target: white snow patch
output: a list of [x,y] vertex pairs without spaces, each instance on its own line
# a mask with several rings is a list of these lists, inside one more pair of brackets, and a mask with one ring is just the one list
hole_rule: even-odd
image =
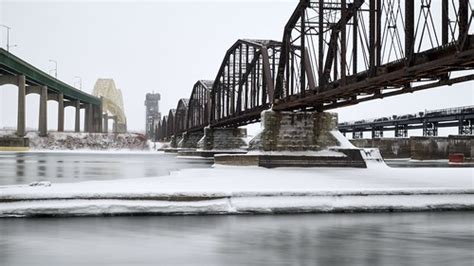
[[339,146],[337,147],[351,149],[358,149],[338,130],[333,130],[329,132],[336,138],[339,143]]
[[47,181],[36,181],[29,184],[30,188],[32,186],[36,186],[49,187],[51,186],[51,182]]
[[351,211],[412,210],[449,209],[474,209],[474,168],[388,168],[384,164],[368,163],[368,169],[350,168],[282,168],[270,169],[255,167],[216,166],[211,169],[190,169],[173,172],[168,176],[119,180],[53,184],[49,186],[34,186],[24,185],[0,186],[0,216],[57,215],[89,215],[143,213],[156,214],[203,214],[241,213],[310,212]]
[[255,151],[250,151],[246,154],[249,155],[279,155],[300,156],[319,156],[338,157],[346,157],[346,155],[341,152],[336,151],[332,150],[310,151],[265,151],[253,150]]

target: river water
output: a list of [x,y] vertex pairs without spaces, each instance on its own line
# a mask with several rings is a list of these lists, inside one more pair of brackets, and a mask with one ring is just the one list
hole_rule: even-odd
[[[474,212],[428,212],[420,213],[327,214],[284,215],[188,216],[89,217],[85,218],[0,218],[0,265],[206,265],[470,265],[474,265]],[[148,153],[0,153],[0,185],[25,184],[40,180],[48,180],[52,182],[70,182],[158,176],[183,168],[211,167],[212,161],[178,158],[170,154]]]
[[283,215],[267,216],[188,216],[61,218],[0,219],[0,265],[277,265],[461,265],[472,266],[474,261],[474,213],[445,212],[441,213],[401,213],[345,214]]
[[148,152],[86,152],[27,152],[23,153],[5,152],[0,152],[0,185],[27,184],[36,181],[48,181],[55,183],[77,182],[81,181],[149,177],[168,175],[172,171],[189,168],[209,168],[213,165],[213,160],[199,159],[176,158],[175,154],[158,153]]

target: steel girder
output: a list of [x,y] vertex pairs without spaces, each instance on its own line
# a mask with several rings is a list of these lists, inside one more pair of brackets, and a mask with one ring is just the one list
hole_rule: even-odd
[[167,116],[165,115],[159,123],[158,126],[157,133],[157,137],[156,135],[157,140],[164,140],[166,138],[167,134]]
[[[301,0],[285,26],[282,42],[266,40],[239,40],[228,49],[214,81],[206,84],[198,81],[193,88],[186,121],[186,131],[202,130],[205,126],[222,127],[233,127],[259,121],[261,111],[271,108],[275,110],[298,110],[302,109],[322,111],[376,99],[442,86],[474,80],[474,11],[470,0],[324,0]],[[167,136],[175,135],[175,116],[170,112],[166,125]],[[442,18],[437,20],[432,17]]]
[[354,132],[381,131],[379,132],[396,130],[397,127],[404,126],[407,130],[422,129],[424,135],[437,135],[437,128],[460,127],[465,124],[468,124],[470,120],[474,120],[474,106],[466,106],[462,107],[427,111],[414,114],[407,114],[399,116],[385,117],[380,117],[375,119],[354,121],[355,122],[343,122],[338,125],[338,129],[343,133]]
[[270,108],[274,94],[274,85],[277,66],[279,62],[280,43],[275,41],[267,40],[238,40],[227,52],[214,81],[211,93],[211,108],[210,125],[218,127],[228,127],[246,124],[251,121],[259,119],[261,110]]
[[[416,0],[356,0],[352,1],[340,0],[301,0],[285,27],[279,66],[275,89],[274,109],[279,110],[311,109],[324,110],[358,103],[364,101],[406,93],[429,88],[473,80],[474,54],[474,38],[473,7],[469,0]],[[288,48],[292,45],[301,47],[296,50]],[[432,16],[442,17],[438,22]]]
[[189,99],[183,99],[185,98],[178,100],[178,104],[176,109],[175,120],[175,134],[180,134],[184,133],[187,129],[187,119],[188,113]]
[[165,137],[168,138],[172,137],[176,132],[176,119],[175,121],[176,113],[176,109],[171,109],[168,114],[167,118],[166,133]]
[[187,127],[188,131],[198,130],[202,130],[205,126],[209,125],[210,120],[210,96],[212,88],[214,81],[208,80],[200,80],[194,84],[190,98],[187,121]]

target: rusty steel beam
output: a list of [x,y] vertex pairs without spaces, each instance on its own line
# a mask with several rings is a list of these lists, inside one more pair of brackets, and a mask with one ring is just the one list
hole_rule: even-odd
[[[168,138],[177,132],[201,130],[206,126],[219,127],[233,127],[243,125],[260,120],[260,111],[270,108],[277,110],[296,110],[305,109],[321,111],[441,86],[445,86],[474,80],[474,36],[468,32],[472,26],[469,0],[444,0],[428,2],[424,1],[406,0],[400,5],[381,0],[301,0],[285,25],[282,42],[259,40],[239,40],[228,49],[209,91],[193,92],[190,98],[185,124],[182,123],[183,107],[178,105],[177,112],[164,117],[159,127],[160,137]],[[433,22],[431,10],[440,10],[439,24]]]

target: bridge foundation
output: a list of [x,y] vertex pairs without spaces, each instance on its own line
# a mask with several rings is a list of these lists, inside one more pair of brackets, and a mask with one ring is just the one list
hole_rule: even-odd
[[216,163],[224,164],[245,165],[256,165],[270,168],[275,167],[286,167],[290,166],[305,167],[356,167],[365,168],[366,164],[360,149],[355,148],[337,129],[337,114],[334,113],[277,111],[269,110],[261,113],[262,130],[255,138],[250,141],[249,148],[249,153],[244,155],[218,155],[214,158]]
[[204,129],[204,133],[203,137],[199,140],[198,144],[198,148],[202,150],[209,151],[226,151],[247,150],[247,144],[245,140],[248,131],[244,128],[214,128],[206,127]]
[[80,132],[80,102],[78,99],[75,103],[75,132]]
[[181,135],[173,134],[175,135],[171,136],[170,141],[170,147],[175,149],[178,148],[178,142],[179,144],[182,138],[182,136]]
[[103,133],[108,133],[108,119],[109,121],[108,113],[104,113],[103,116],[103,122],[102,120],[103,126]]
[[204,132],[202,131],[196,131],[192,132],[187,132],[183,133],[181,141],[178,144],[178,148],[189,149],[194,149],[198,148],[198,143],[202,138],[204,136]]
[[91,104],[87,104],[85,105],[84,120],[84,131],[87,132],[92,132],[92,106]]
[[64,130],[64,95],[63,93],[59,93],[58,96],[58,122],[57,131],[59,132],[63,132]]
[[26,79],[24,75],[20,75],[19,77],[18,75],[18,100],[17,121],[17,130],[16,134],[20,137],[24,137],[26,132],[25,131],[25,109],[26,87]]
[[40,96],[39,115],[39,127],[38,125],[39,132],[39,136],[43,137],[47,135],[47,103],[48,95],[47,86],[41,86]]
[[265,151],[318,151],[339,145],[339,143],[330,131],[336,131],[337,123],[337,114],[332,113],[304,112],[287,112],[265,111],[262,114],[262,130],[250,143],[250,150]]

